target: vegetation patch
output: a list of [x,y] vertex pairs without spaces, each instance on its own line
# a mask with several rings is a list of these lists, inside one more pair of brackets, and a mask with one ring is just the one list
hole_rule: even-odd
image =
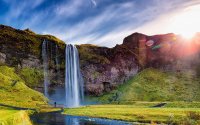
[[[0,44],[6,45],[8,51],[12,51],[13,49],[17,51],[18,53],[22,53],[22,55],[20,54],[21,57],[24,58],[25,58],[25,56],[29,54],[34,55],[38,57],[40,57],[41,49],[41,45],[44,40],[47,40],[56,44],[61,48],[64,49],[65,45],[63,41],[53,36],[49,35],[43,35],[37,34],[32,31],[29,29],[22,30],[18,30],[8,26],[0,25]],[[19,58],[19,54],[17,57]],[[18,59],[17,61],[19,61]]]
[[97,98],[97,100],[103,103],[108,103],[127,104],[131,104],[137,101],[185,101],[189,102],[194,101],[200,101],[200,86],[199,82],[200,80],[191,75],[192,74],[181,73],[163,72],[159,70],[151,68],[147,69],[145,69],[125,83],[121,85],[115,90],[109,93],[107,93],[102,96]]
[[35,87],[41,84],[39,83],[42,83],[43,79],[43,72],[41,70],[34,68],[23,68],[22,70],[21,68],[19,75],[20,73],[21,78],[25,81],[26,85],[30,87]]
[[0,110],[0,117],[1,115],[0,120],[0,125],[32,125],[32,124],[29,117],[28,113],[25,111],[9,110]]
[[87,62],[97,63],[106,64],[110,63],[109,59],[105,57],[106,56],[99,53],[95,53],[96,50],[100,48],[97,46],[92,45],[88,44],[83,44],[85,45],[77,46],[77,47],[80,54],[80,62],[83,66],[83,64],[87,64]]
[[180,124],[187,121],[184,120],[187,119],[192,120],[196,123],[200,123],[199,115],[200,111],[200,108],[150,108],[145,106],[143,107],[138,107],[134,105],[93,105],[91,106],[87,106],[78,108],[66,109],[65,110],[65,114],[72,115],[85,116],[103,118],[113,119],[117,120],[121,120],[131,122],[153,123],[157,123],[176,124]]
[[47,99],[40,93],[34,90],[33,90],[26,86],[24,81],[15,73],[15,70],[16,69],[5,66],[0,66],[0,104],[4,104],[5,105],[21,107],[32,108],[36,108],[39,106],[37,105],[47,104]]

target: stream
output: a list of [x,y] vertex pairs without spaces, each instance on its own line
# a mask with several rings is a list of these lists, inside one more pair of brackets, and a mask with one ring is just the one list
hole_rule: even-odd
[[104,119],[100,118],[94,118],[82,116],[73,116],[61,114],[60,112],[53,112],[49,113],[36,113],[31,116],[30,117],[33,123],[33,125],[132,125],[131,123],[115,120]]
[[[32,120],[33,125],[132,125],[132,124],[127,122],[115,120],[99,118],[94,118],[83,116],[77,116],[65,115],[60,111],[56,112],[40,113],[36,113],[30,116],[31,122]],[[56,87],[49,90],[48,95],[49,100],[51,100],[50,103],[53,106],[55,101],[58,105],[65,105],[66,102],[64,97],[65,93],[65,88],[63,87]],[[89,99],[85,98],[84,101],[83,103],[82,101],[82,105],[87,105],[96,104],[96,102],[94,102]]]

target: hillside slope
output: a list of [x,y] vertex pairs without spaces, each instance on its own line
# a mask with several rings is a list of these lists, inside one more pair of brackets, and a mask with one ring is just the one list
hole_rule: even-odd
[[21,107],[32,108],[36,108],[38,104],[47,104],[47,100],[44,96],[44,95],[38,92],[27,87],[24,82],[15,72],[14,68],[10,68],[6,66],[0,66],[0,104],[4,104],[5,105]]
[[200,79],[198,78],[190,72],[180,73],[182,72],[164,72],[156,69],[150,68],[146,69],[145,69],[139,73],[134,77],[128,81],[127,82],[127,83],[120,86],[115,90],[110,93],[104,95],[99,98],[99,101],[106,103],[123,103],[121,104],[128,103],[126,104],[134,103],[134,101],[200,101]]
[[[52,79],[51,78],[52,83],[54,83],[61,84],[60,80],[64,81],[64,71],[62,72],[62,76],[59,81],[57,78],[56,65],[56,61],[55,63],[56,56],[60,58],[59,59],[60,65],[64,64],[64,53],[65,43],[61,40],[53,36],[49,35],[43,35],[37,34],[33,32],[28,29],[24,30],[15,29],[11,27],[3,25],[0,25],[0,64],[5,64],[9,66],[14,67],[17,69],[24,70],[30,69],[30,71],[37,70],[41,71],[43,67],[42,52],[42,44],[44,40],[48,41],[48,47],[47,51],[48,55],[47,56],[49,60],[49,74]],[[41,87],[42,82],[38,83],[34,84],[39,86]],[[28,85],[34,88],[38,86],[36,86]],[[60,66],[61,68],[65,66]]]
[[0,117],[1,115],[0,120],[0,124],[3,125],[32,125],[32,124],[27,112],[25,111],[9,110],[4,109],[0,110]]

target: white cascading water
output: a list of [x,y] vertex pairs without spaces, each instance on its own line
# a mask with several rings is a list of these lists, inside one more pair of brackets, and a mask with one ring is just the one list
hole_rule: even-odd
[[42,46],[42,56],[43,62],[44,76],[44,94],[47,98],[48,96],[48,90],[49,80],[48,71],[49,67],[48,58],[48,41],[44,40]]
[[80,70],[79,60],[79,56],[78,51],[75,45],[74,45],[68,44],[70,45],[66,45],[66,65],[65,78],[65,82],[66,100],[66,106],[70,108],[75,107],[77,107],[81,105],[81,102],[84,96],[83,87],[83,81],[82,76]]

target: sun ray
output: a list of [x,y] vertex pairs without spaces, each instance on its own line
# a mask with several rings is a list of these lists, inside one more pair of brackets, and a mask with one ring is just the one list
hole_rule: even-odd
[[199,17],[200,9],[200,5],[196,6],[192,6],[186,9],[182,12],[181,13],[177,13],[177,15],[172,19],[170,27],[173,32],[177,34],[179,34],[185,38],[189,38],[188,39],[193,37],[196,33],[196,32],[200,31],[200,15]]

